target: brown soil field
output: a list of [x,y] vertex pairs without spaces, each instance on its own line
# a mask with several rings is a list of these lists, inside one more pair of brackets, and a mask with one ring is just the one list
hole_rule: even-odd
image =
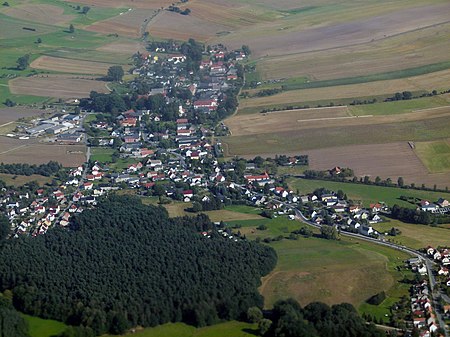
[[260,107],[262,109],[268,106],[276,104],[292,104],[306,102],[325,100],[365,97],[376,95],[382,95],[393,94],[396,92],[409,91],[413,91],[448,89],[448,83],[450,83],[450,70],[444,70],[423,75],[391,80],[377,81],[358,84],[354,84],[337,86],[286,91],[272,96],[260,97],[256,97],[240,100],[240,109]]
[[84,145],[63,145],[45,144],[37,143],[36,140],[23,140],[13,139],[5,137],[0,137],[0,162],[7,163],[18,163],[41,164],[52,160],[60,162],[64,167],[72,167],[77,166],[84,162],[86,159],[85,153],[86,149]]
[[59,25],[66,25],[76,17],[73,15],[67,15],[63,14],[64,10],[62,7],[46,4],[24,4],[7,8],[3,13],[9,16],[20,19],[35,22],[46,24]]
[[121,36],[136,37],[140,37],[141,26],[145,20],[154,15],[154,10],[148,9],[133,9],[130,11],[126,11],[122,14],[109,19],[97,22],[89,26],[85,27],[86,30],[91,31],[98,32],[104,34],[113,34],[115,33]]
[[107,82],[87,78],[59,75],[49,75],[45,77],[35,77],[17,78],[9,81],[9,85],[10,91],[14,94],[21,94],[47,97],[64,98],[77,98],[88,97],[91,91],[95,91],[105,93],[109,92],[106,86]]
[[426,28],[400,35],[391,38],[345,48],[337,48],[330,50],[282,55],[271,57],[262,57],[258,62],[257,68],[262,78],[267,79],[301,76],[306,76],[313,80],[321,80],[361,76],[370,74],[394,71],[447,61],[446,55],[450,54],[450,24],[443,24],[438,26]]
[[44,113],[48,112],[48,111],[36,109],[20,107],[13,107],[11,108],[1,108],[0,111],[0,125],[13,122],[20,118],[27,117],[38,116]]
[[173,3],[172,1],[162,0],[150,0],[152,1],[144,0],[75,0],[63,0],[69,2],[73,2],[77,4],[84,4],[92,6],[115,8],[125,8],[125,7],[129,8],[150,9],[155,9],[160,8],[164,6],[167,6]]
[[371,126],[375,128],[375,125],[384,124],[390,124],[419,121],[436,118],[450,118],[450,106],[442,107],[417,111],[408,113],[392,115],[360,116],[349,116],[348,111],[346,107],[340,107],[309,109],[300,110],[282,111],[270,113],[263,113],[244,115],[236,115],[226,120],[226,124],[229,128],[232,136],[245,136],[259,134],[303,130],[319,129],[324,128],[338,128],[352,126]]
[[30,67],[37,69],[41,69],[55,71],[70,73],[87,74],[93,74],[106,75],[109,67],[110,67],[114,64],[98,62],[81,60],[70,59],[48,56],[42,56],[30,63]]
[[98,51],[101,51],[114,53],[131,55],[137,52],[138,51],[142,52],[146,51],[145,47],[141,43],[132,41],[123,41],[119,42],[115,42],[103,45],[103,46],[97,48]]
[[284,29],[283,28],[272,29],[261,34],[261,26],[259,35],[254,31],[242,32],[238,34],[222,37],[220,41],[232,47],[240,47],[243,41],[249,41],[254,57],[281,55],[347,47],[371,42],[406,33],[414,30],[448,22],[449,20],[450,3],[443,3],[417,7],[400,9],[380,15],[362,19],[356,19],[340,23],[308,28],[300,28],[296,27]]

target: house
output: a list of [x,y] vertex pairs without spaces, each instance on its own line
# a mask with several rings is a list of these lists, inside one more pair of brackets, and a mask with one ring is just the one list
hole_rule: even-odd
[[270,179],[270,177],[266,171],[263,175],[244,175],[244,178],[249,182],[261,181]]
[[93,184],[92,182],[87,182],[83,184],[83,189],[86,190],[92,190]]
[[437,201],[437,205],[439,205],[441,207],[446,207],[450,206],[450,204],[448,200],[441,198]]
[[371,209],[373,213],[377,213],[381,211],[383,206],[379,203],[373,203],[371,204],[370,205],[370,209]]
[[375,232],[371,226],[366,226],[364,225],[359,228],[359,233],[366,236],[371,236],[369,235],[375,234]]

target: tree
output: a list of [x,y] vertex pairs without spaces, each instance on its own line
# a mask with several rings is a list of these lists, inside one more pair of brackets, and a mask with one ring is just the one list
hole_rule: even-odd
[[6,238],[10,231],[10,227],[8,219],[3,215],[0,215],[0,243]]
[[17,69],[20,70],[24,70],[28,68],[29,64],[30,55],[28,54],[25,55],[20,57],[19,57],[16,62],[17,64]]
[[404,185],[404,181],[403,177],[398,177],[397,183],[399,187],[403,187]]
[[269,330],[271,325],[272,325],[272,321],[268,320],[270,319],[266,319],[262,318],[258,323],[258,331],[261,336],[265,335],[268,331]]
[[248,45],[242,45],[241,50],[242,48],[243,53],[247,55],[245,56],[249,56],[251,53],[251,51]]
[[256,323],[260,322],[263,317],[262,311],[258,307],[254,306],[255,307],[250,307],[247,312],[247,320],[252,323]]
[[117,81],[115,82],[121,81],[124,74],[123,68],[120,66],[111,66],[108,70],[107,77],[112,81]]
[[88,6],[84,6],[81,11],[82,14],[87,14],[90,9],[90,7]]
[[42,39],[39,37],[36,41],[37,44],[41,44],[42,43]]
[[321,229],[321,234],[323,238],[330,240],[337,240],[338,238],[338,234],[336,229],[334,226],[322,225],[320,231]]
[[6,106],[11,107],[15,106],[16,104],[17,103],[11,100],[12,99],[7,98],[4,103]]
[[70,33],[74,33],[75,32],[75,28],[74,28],[73,24],[70,24],[68,32]]

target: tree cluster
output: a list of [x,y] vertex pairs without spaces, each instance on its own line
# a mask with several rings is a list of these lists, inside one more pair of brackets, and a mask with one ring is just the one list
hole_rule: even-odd
[[5,337],[28,337],[28,325],[19,312],[17,312],[11,303],[7,299],[0,295],[0,336]]
[[389,216],[395,219],[401,220],[401,221],[409,223],[418,224],[428,225],[432,223],[434,219],[433,215],[429,212],[423,211],[419,209],[413,209],[402,207],[396,204],[392,208]]
[[0,173],[12,174],[17,175],[24,175],[29,176],[35,174],[46,176],[51,176],[56,174],[62,169],[62,165],[54,161],[51,161],[46,164],[39,165],[22,163],[8,164],[0,163]]
[[367,325],[365,321],[361,318],[355,308],[350,304],[345,303],[334,305],[330,307],[324,303],[316,302],[311,303],[303,308],[293,299],[277,301],[274,306],[271,319],[272,322],[268,330],[264,334],[265,337],[296,337],[300,336],[317,337],[379,337],[384,336],[383,332],[377,330],[373,324]]
[[[7,289],[13,290],[13,302],[16,308],[32,315],[60,320],[72,325],[89,327],[98,335],[106,332],[121,333],[131,326],[152,326],[171,321],[181,321],[199,326],[215,323],[222,319],[236,319],[244,315],[249,307],[263,305],[262,298],[256,288],[260,285],[260,278],[272,270],[276,263],[276,254],[272,248],[244,240],[236,242],[224,238],[215,231],[214,226],[205,215],[170,219],[165,208],[142,205],[138,198],[111,196],[95,209],[86,211],[75,217],[70,230],[57,228],[49,230],[45,235],[34,238],[26,237],[6,241],[0,248],[0,291]],[[199,231],[211,230],[210,238],[203,237]]]

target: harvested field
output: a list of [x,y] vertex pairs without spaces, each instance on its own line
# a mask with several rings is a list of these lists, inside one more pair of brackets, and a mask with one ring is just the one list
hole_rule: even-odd
[[150,9],[133,9],[129,11],[124,11],[122,15],[119,15],[109,19],[97,22],[93,24],[86,27],[85,30],[92,31],[104,34],[118,34],[119,36],[136,37],[141,37],[141,28],[144,21],[154,15],[155,11]]
[[75,18],[75,15],[68,15],[64,14],[64,8],[48,4],[24,4],[7,8],[3,13],[14,18],[29,21],[47,24],[51,23],[53,25],[66,25]]
[[34,76],[36,77],[17,78],[9,81],[9,85],[10,91],[14,94],[21,94],[39,96],[61,98],[77,98],[88,97],[91,91],[95,91],[105,93],[109,92],[106,86],[107,82],[88,78],[59,75],[48,75],[45,77]]
[[80,0],[73,1],[71,0],[63,0],[69,2],[73,2],[77,4],[79,3],[88,5],[93,6],[113,8],[129,8],[150,9],[155,9],[172,4],[172,1],[160,0],[154,0],[150,1],[146,0]]
[[[238,34],[222,37],[220,41],[233,47],[239,47],[245,41],[251,41],[251,47],[255,57],[282,55],[346,47],[362,44],[384,39],[421,28],[429,27],[448,22],[449,3],[398,9],[381,15],[360,19],[356,17],[342,23],[321,25],[309,28],[301,27],[291,27],[287,25],[286,29],[278,29],[263,30],[259,26],[260,32],[264,30],[264,34],[257,35],[254,31],[242,32]],[[327,19],[321,18],[322,22]]]
[[316,88],[286,91],[272,96],[248,98],[240,101],[240,109],[256,108],[261,110],[268,107],[279,104],[300,104],[304,102],[326,100],[349,98],[370,97],[377,95],[392,95],[397,92],[408,91],[414,92],[417,91],[427,91],[443,89],[448,89],[448,83],[450,83],[450,69],[423,75],[391,80],[379,81],[356,84],[344,85],[329,87]]
[[99,62],[80,60],[69,59],[49,56],[42,56],[30,63],[30,67],[37,69],[56,71],[69,73],[86,74],[92,74],[107,75],[108,68],[112,66],[112,64]]
[[309,130],[317,128],[337,128],[349,126],[373,126],[379,124],[391,124],[418,121],[435,118],[450,117],[450,106],[427,109],[409,113],[389,115],[375,115],[353,116],[349,114],[347,107],[338,107],[306,109],[244,115],[236,115],[226,120],[226,124],[229,128],[232,136],[241,136],[298,130]]
[[60,163],[66,167],[73,167],[81,164],[86,161],[85,151],[86,149],[84,145],[58,145],[37,143],[36,140],[23,140],[13,139],[5,137],[1,137],[0,146],[0,162],[7,163],[18,163],[41,164],[52,160]]
[[450,38],[450,24],[443,24],[396,36],[391,38],[344,48],[336,48],[331,50],[289,54],[270,57],[262,57],[258,62],[257,68],[262,78],[266,79],[301,76],[307,76],[312,80],[323,80],[362,76],[377,73],[381,73],[394,71],[437,63],[449,60],[444,56],[450,54],[450,46],[447,42]]
[[97,48],[98,51],[108,52],[113,53],[126,54],[131,55],[137,52],[138,51],[142,52],[146,51],[145,47],[140,42],[128,41],[122,41],[118,42],[115,42],[107,44]]
[[0,111],[0,126],[9,123],[13,122],[20,118],[32,117],[33,116],[38,116],[49,111],[43,110],[20,107],[13,107],[11,108],[1,108]]

